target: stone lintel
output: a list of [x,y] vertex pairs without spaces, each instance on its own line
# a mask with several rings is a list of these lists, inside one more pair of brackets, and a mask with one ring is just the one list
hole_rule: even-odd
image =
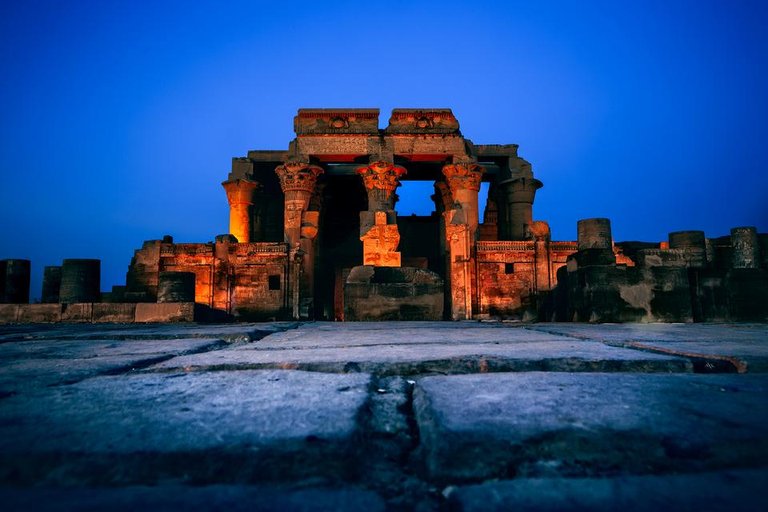
[[299,109],[298,113],[294,120],[294,129],[297,136],[321,134],[378,134],[378,123],[379,109]]
[[228,181],[231,181],[239,179],[253,179],[253,163],[248,157],[232,157],[231,171],[228,176]]
[[393,109],[386,132],[393,134],[414,134],[429,133],[438,134],[459,133],[459,125],[458,121],[450,109]]
[[485,144],[483,145],[474,145],[475,154],[479,157],[501,157],[505,156],[510,157],[517,156],[519,144]]
[[282,162],[287,160],[290,156],[290,152],[285,150],[249,150],[247,156],[248,159],[255,162]]

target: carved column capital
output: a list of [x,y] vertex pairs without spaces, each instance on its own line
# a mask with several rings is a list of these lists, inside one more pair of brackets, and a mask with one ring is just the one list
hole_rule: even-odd
[[368,166],[358,168],[356,172],[362,176],[365,188],[369,191],[376,189],[384,190],[389,193],[393,192],[399,185],[399,178],[406,173],[406,169],[389,162],[383,161],[371,162]]
[[452,194],[455,198],[457,190],[470,190],[479,191],[480,187],[480,183],[482,175],[485,170],[482,166],[474,163],[457,163],[445,165],[442,170]]
[[261,186],[258,182],[241,179],[236,179],[232,180],[229,180],[222,183],[226,193],[229,205],[253,205],[253,193],[261,187]]
[[303,191],[311,193],[314,189],[318,176],[324,172],[322,168],[305,162],[295,161],[289,161],[277,167],[275,171],[278,176],[283,193],[290,191]]

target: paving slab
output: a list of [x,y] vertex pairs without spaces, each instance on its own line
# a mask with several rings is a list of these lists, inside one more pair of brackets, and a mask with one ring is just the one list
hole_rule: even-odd
[[115,511],[133,511],[141,509],[156,511],[202,511],[219,510],[231,512],[247,511],[314,512],[336,511],[347,512],[383,512],[385,508],[383,500],[373,492],[355,487],[329,488],[296,488],[273,486],[238,486],[218,485],[199,487],[166,485],[158,487],[133,486],[122,488],[80,488],[58,489],[54,488],[0,489],[0,500],[3,504],[3,509],[8,512],[26,512],[32,510],[43,512],[66,511],[77,512],[110,510]]
[[697,372],[707,373],[718,372],[768,372],[768,324],[603,324],[599,325],[583,324],[538,324],[527,328],[539,332],[566,335],[585,340],[596,340],[611,345],[657,353],[686,357],[691,360]]
[[208,339],[139,340],[67,340],[37,339],[19,342],[8,342],[0,344],[0,397],[45,387],[76,382],[93,376],[122,373],[141,368],[178,355],[197,353],[213,349],[227,344],[223,341]]
[[597,476],[677,471],[701,471],[714,468],[749,467],[764,463],[768,456],[768,375],[605,374],[531,373],[520,373],[426,377],[418,380],[414,393],[414,407],[427,473],[437,480],[499,478],[518,476]]
[[763,512],[766,506],[765,490],[768,483],[768,467],[757,470],[732,470],[720,472],[678,475],[638,476],[607,478],[563,478],[521,479],[491,482],[477,485],[448,489],[448,509],[459,512],[487,512],[516,510],[529,511],[615,511],[656,512],[665,510],[690,511]]
[[329,477],[341,475],[354,464],[354,442],[358,433],[357,418],[367,396],[370,377],[365,374],[338,375],[275,370],[186,374],[136,375],[92,378],[78,383],[0,400],[0,481],[9,484],[43,483],[150,484],[171,479],[184,482],[238,483],[318,474]]
[[269,334],[296,327],[299,322],[269,322],[263,323],[213,324],[180,323],[167,324],[28,324],[0,326],[0,342],[40,339],[56,339],[60,340],[73,339],[110,339],[114,340],[137,339],[165,339],[208,338],[232,341],[247,342],[260,339]]
[[147,371],[185,371],[281,368],[331,372],[361,371],[383,375],[411,375],[427,373],[469,373],[503,371],[605,371],[684,372],[693,371],[689,359],[610,346],[600,342],[579,339],[565,335],[538,332],[503,324],[432,322],[377,322],[379,323],[305,324],[296,329],[273,334],[258,341],[208,353],[180,357],[151,366]]

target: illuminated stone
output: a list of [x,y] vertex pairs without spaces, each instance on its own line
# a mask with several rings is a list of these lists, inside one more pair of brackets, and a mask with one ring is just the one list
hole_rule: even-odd
[[238,180],[222,182],[222,185],[225,189],[230,207],[230,218],[229,225],[230,233],[236,237],[239,242],[247,243],[251,241],[251,225],[252,213],[251,209],[254,203],[253,193],[259,188],[259,184],[252,181],[237,179]]

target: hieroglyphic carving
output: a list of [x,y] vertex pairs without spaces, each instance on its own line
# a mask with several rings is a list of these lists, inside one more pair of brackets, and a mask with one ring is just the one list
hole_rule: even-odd
[[364,265],[380,266],[387,267],[399,267],[401,264],[401,253],[396,251],[400,238],[398,228],[396,224],[387,224],[387,216],[385,212],[380,211],[375,213],[375,223],[360,239],[363,243]]

